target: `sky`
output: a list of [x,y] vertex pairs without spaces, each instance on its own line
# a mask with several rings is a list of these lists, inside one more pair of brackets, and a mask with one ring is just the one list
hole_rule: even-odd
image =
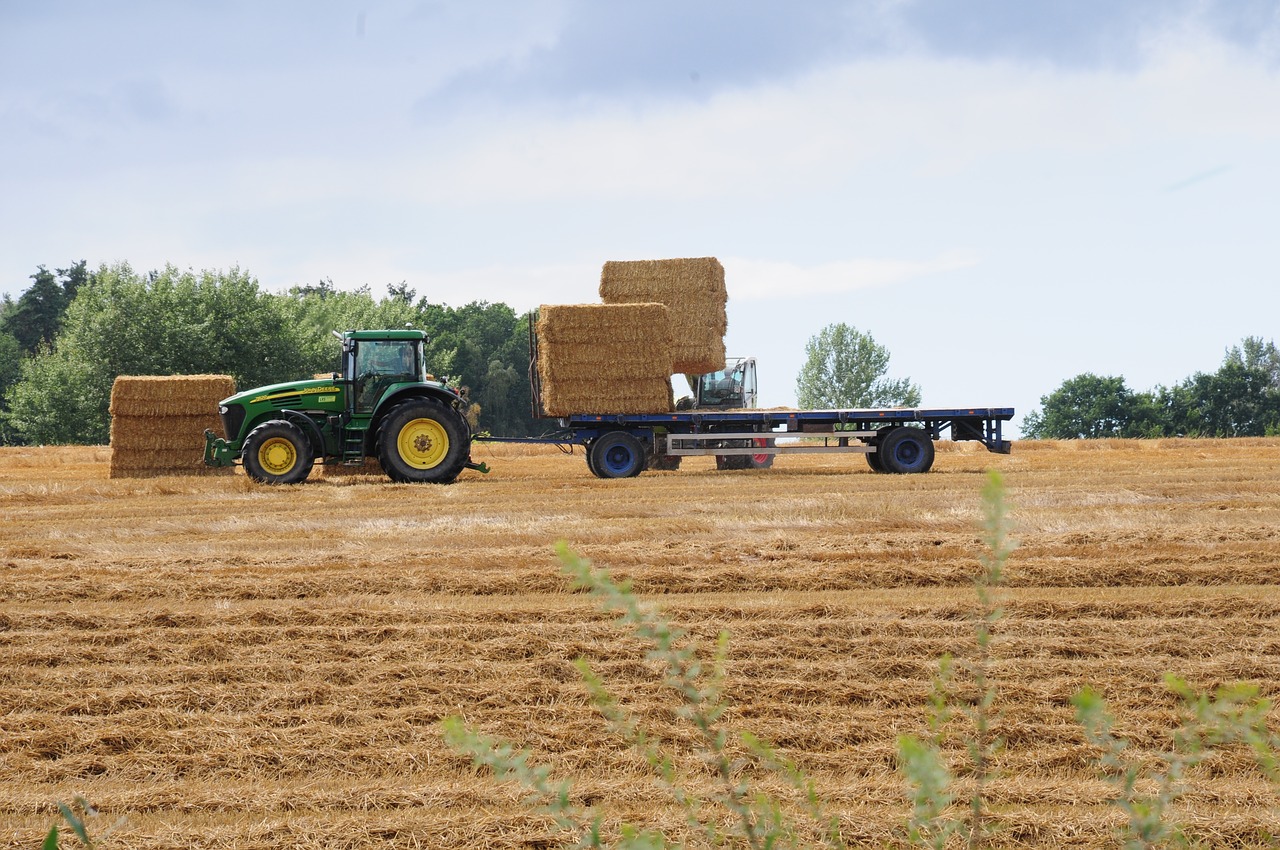
[[256,1],[207,3],[0,0],[0,294],[20,295],[39,266],[127,262],[134,268],[245,269],[269,292],[328,279],[342,290],[404,283],[435,303],[505,302],[520,312],[545,304],[594,302],[604,261],[715,256],[724,264],[729,295],[727,353],[759,359],[762,406],[792,406],[806,342],[833,321],[851,324],[890,350],[889,378],[908,377],[921,387],[925,407],[1015,406],[1019,420],[1066,379],[1085,372],[1119,376],[1143,391],[1219,367],[1226,349],[1248,335],[1276,339],[1280,298],[1280,0],[728,0]]

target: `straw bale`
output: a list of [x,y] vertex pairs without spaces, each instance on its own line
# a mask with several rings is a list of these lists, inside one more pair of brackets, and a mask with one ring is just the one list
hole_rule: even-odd
[[228,375],[132,376],[118,376],[113,385],[109,412],[113,415],[180,415],[216,411],[218,402],[235,393],[235,381]]
[[542,385],[543,405],[548,415],[559,416],[575,413],[624,413],[635,414],[665,412],[672,408],[670,378],[672,367],[668,308],[659,303],[630,303],[615,305],[543,305],[535,330],[538,336],[539,354],[537,368]]
[[222,424],[217,412],[219,401],[235,393],[235,381],[227,375],[181,375],[177,376],[118,376],[114,382],[109,410],[112,416],[110,435],[112,449],[109,476],[114,478],[161,474],[203,474],[215,471],[203,465],[204,431],[210,429],[222,436]]
[[727,292],[723,267],[715,257],[678,259],[625,261],[608,261],[603,266],[599,291],[604,304],[656,302],[668,305],[670,312],[673,368],[676,373],[700,374],[721,369],[725,366],[724,335],[727,329]]
[[207,467],[203,462],[203,445],[199,449],[183,448],[163,448],[155,449],[137,448],[125,449],[112,447],[109,469],[109,478],[149,477],[155,475],[202,474],[224,474],[232,471],[231,467],[215,468]]
[[118,415],[112,418],[110,433],[110,442],[113,447],[124,449],[172,449],[195,448],[203,450],[205,429],[209,429],[222,436],[222,423],[217,415],[198,415],[166,416],[130,416]]

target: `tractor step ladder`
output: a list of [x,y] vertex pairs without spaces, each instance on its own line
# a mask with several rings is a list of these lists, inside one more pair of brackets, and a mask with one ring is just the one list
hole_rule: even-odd
[[364,431],[344,428],[342,433],[340,450],[343,464],[350,465],[359,465],[364,463]]

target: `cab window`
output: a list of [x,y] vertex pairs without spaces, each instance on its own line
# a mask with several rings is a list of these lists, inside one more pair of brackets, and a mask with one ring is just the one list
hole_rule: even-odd
[[356,400],[358,410],[373,410],[388,387],[395,383],[419,380],[419,349],[417,343],[410,341],[360,341],[355,352]]

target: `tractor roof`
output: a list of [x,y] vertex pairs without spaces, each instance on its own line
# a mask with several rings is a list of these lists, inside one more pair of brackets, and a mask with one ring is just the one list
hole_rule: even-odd
[[420,330],[398,329],[389,329],[385,330],[364,330],[344,332],[343,338],[353,340],[425,340],[427,337],[426,333]]

